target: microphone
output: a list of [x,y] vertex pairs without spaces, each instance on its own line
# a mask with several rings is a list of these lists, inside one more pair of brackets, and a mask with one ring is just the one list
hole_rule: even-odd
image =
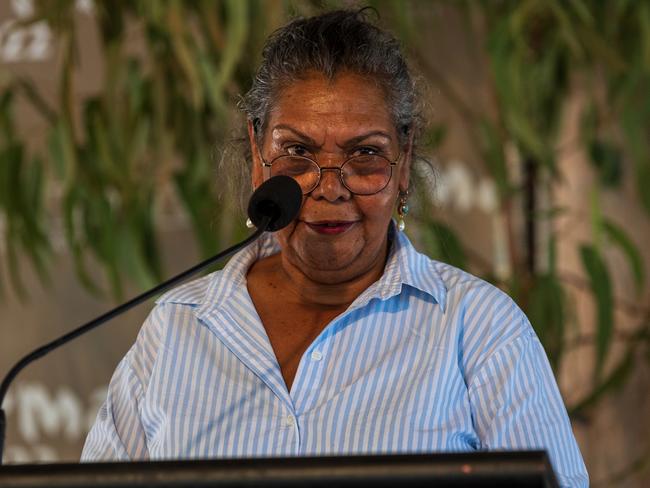
[[[282,175],[278,175],[268,180],[258,187],[250,199],[248,209],[248,214],[250,219],[257,228],[266,217],[271,219],[267,229],[270,231],[276,231],[288,225],[297,215],[300,209],[302,202],[302,191],[300,187],[293,178]],[[268,184],[273,181],[273,184]]]
[[119,315],[157,294],[162,292],[220,260],[231,255],[255,240],[265,231],[273,232],[283,228],[297,217],[302,203],[302,190],[295,180],[287,176],[275,176],[266,181],[258,187],[251,197],[248,208],[249,217],[258,229],[251,236],[220,253],[200,263],[109,311],[64,335],[37,349],[20,359],[9,371],[0,385],[0,466],[2,461],[6,428],[6,416],[2,404],[11,383],[18,373],[28,365],[52,351]]

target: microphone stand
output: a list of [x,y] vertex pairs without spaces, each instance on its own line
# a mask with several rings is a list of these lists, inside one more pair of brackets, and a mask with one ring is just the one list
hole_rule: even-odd
[[243,241],[208,259],[143,293],[64,335],[37,349],[20,359],[9,371],[0,385],[0,465],[2,465],[3,453],[6,428],[6,416],[4,411],[1,407],[10,384],[20,371],[28,365],[53,350],[67,343],[130,309],[155,295],[160,293],[209,266],[241,249],[259,237],[274,219],[270,216],[265,216],[255,232]]

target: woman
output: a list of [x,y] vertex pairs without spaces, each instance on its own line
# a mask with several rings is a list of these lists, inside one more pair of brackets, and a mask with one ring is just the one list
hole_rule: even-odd
[[116,370],[105,402],[84,448],[83,459],[127,459],[232,457],[424,452],[540,448],[547,449],[562,485],[587,486],[587,475],[546,356],[526,317],[507,296],[492,286],[461,271],[418,254],[390,219],[396,205],[402,228],[419,124],[415,88],[396,40],[364,19],[363,12],[340,11],[290,23],[270,37],[253,87],[244,99],[252,163],[252,188],[275,174],[290,174],[300,183],[304,195],[300,215],[291,225],[241,251],[221,271],[175,289],[159,299],[135,343]]

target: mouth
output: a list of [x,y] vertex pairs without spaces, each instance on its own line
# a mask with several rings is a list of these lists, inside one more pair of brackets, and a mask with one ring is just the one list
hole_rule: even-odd
[[335,235],[344,233],[356,223],[355,221],[319,221],[315,222],[304,222],[309,228],[316,232],[320,234],[329,235]]

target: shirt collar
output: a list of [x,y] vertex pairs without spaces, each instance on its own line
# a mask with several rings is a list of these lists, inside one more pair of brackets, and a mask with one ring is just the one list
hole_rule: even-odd
[[445,307],[447,288],[436,266],[437,262],[416,251],[405,233],[397,231],[395,223],[391,222],[389,230],[389,238],[391,242],[391,248],[382,277],[361,294],[352,305],[353,309],[362,306],[374,298],[384,300],[400,293],[404,285],[417,289],[429,295],[439,304],[444,312]]
[[[402,232],[397,232],[393,221],[388,232],[392,242],[384,273],[381,278],[367,289],[356,299],[351,308],[361,307],[374,298],[384,300],[400,293],[404,285],[412,287],[430,295],[444,310],[446,297],[446,287],[442,278],[436,267],[437,262],[416,251],[407,236]],[[256,260],[272,255],[281,250],[273,233],[264,233],[260,238],[233,256],[223,269],[174,289],[160,297],[156,303],[170,302],[199,306],[198,315],[218,306],[237,290],[242,290],[246,285],[246,277],[248,270]]]

